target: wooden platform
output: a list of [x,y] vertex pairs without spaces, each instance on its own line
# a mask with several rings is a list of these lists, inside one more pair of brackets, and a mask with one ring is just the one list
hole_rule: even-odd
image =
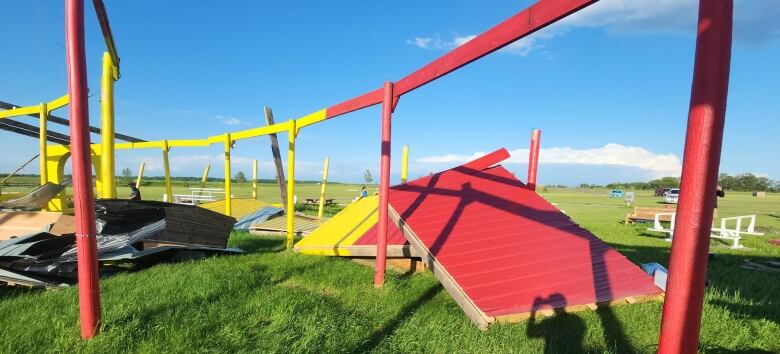
[[[245,216],[253,213],[263,207],[271,205],[271,204],[263,201],[247,198],[233,198],[231,206],[232,217],[239,219]],[[223,214],[225,214],[225,200],[219,200],[211,202],[203,203],[196,206],[203,208]]]
[[402,185],[392,187],[390,194],[390,217],[396,223],[413,247],[424,253],[422,259],[472,321],[481,328],[486,328],[491,322],[520,320],[540,311],[590,306],[596,304],[625,303],[630,299],[653,298],[663,292],[653,284],[652,278],[590,232],[579,226],[554,206],[532,191],[501,166],[489,167],[508,157],[508,152],[503,149],[464,165]]
[[[376,247],[378,196],[373,196],[361,198],[349,205],[296,244],[293,249],[301,254],[327,256],[364,257],[376,257]],[[395,224],[389,221],[388,246],[388,258],[408,258],[415,255],[411,247]]]

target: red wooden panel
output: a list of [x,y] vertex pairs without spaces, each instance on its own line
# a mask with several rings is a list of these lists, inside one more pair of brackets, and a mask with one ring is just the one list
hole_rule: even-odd
[[[408,244],[408,242],[403,235],[396,224],[391,221],[393,220],[388,220],[388,226],[387,245],[403,245]],[[376,245],[378,230],[377,223],[368,230],[356,241],[355,241],[354,245]]]
[[642,270],[534,192],[529,190],[507,170],[500,166],[487,167],[502,159],[503,154],[500,150],[474,162],[391,188],[390,203],[408,226],[475,305],[488,316],[494,316],[533,311],[535,301],[555,295],[564,306],[587,304],[636,296],[657,294],[661,292]]
[[428,83],[501,48],[521,38],[525,37],[550,24],[595,2],[597,0],[541,0],[530,7],[504,21],[473,39],[400,80],[396,84],[396,95],[402,95]]

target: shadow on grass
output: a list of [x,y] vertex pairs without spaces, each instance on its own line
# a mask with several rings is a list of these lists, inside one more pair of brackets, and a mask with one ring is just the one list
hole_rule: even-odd
[[727,354],[771,354],[776,352],[758,349],[728,349],[720,347],[705,347],[700,349],[702,353]]
[[395,317],[390,320],[383,326],[366,339],[357,347],[350,352],[354,353],[363,353],[373,351],[386,338],[392,335],[399,326],[416,312],[416,310],[437,295],[444,288],[439,284],[432,286],[415,300],[402,308]]

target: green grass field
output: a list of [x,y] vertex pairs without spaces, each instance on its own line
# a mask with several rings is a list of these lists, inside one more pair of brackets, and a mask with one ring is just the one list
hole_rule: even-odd
[[[372,288],[373,270],[345,259],[305,256],[284,250],[281,238],[253,236],[241,233],[232,235],[230,243],[247,251],[245,255],[158,266],[102,279],[103,332],[91,342],[79,340],[77,289],[50,291],[0,287],[0,353],[85,352],[389,352],[506,352],[529,353],[539,352],[650,353],[656,350],[662,303],[649,303],[619,306],[592,312],[580,312],[517,324],[495,325],[484,333],[476,328],[429,272],[412,275],[392,273],[383,289]],[[703,352],[720,353],[749,352],[780,352],[780,275],[740,268],[743,259],[766,259],[780,257],[780,247],[768,244],[767,239],[780,238],[780,194],[757,199],[746,193],[730,193],[720,201],[719,216],[758,214],[758,226],[767,236],[748,236],[742,241],[749,249],[732,251],[719,241],[713,241],[708,275],[710,284],[706,291],[701,346]],[[662,235],[643,231],[648,225],[626,226],[621,223],[629,209],[622,201],[606,197],[606,190],[550,190],[541,194],[636,263],[655,261],[667,265],[670,245]],[[351,198],[360,186],[332,185],[329,196]],[[640,191],[635,204],[651,206],[660,200]],[[319,185],[298,187],[299,198],[319,194]],[[278,193],[276,185],[263,185],[260,195],[273,199]],[[144,187],[146,196],[161,195],[157,186]],[[248,185],[241,185],[234,194],[248,193]]]

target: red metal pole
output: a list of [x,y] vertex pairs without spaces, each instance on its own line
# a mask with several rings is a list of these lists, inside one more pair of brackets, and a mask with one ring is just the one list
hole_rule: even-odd
[[699,17],[694,70],[687,130],[679,201],[670,261],[670,268],[660,334],[659,353],[696,353],[698,348],[706,273],[715,194],[721,150],[727,97],[731,54],[733,0],[701,0],[699,6]]
[[391,130],[391,122],[393,106],[393,94],[394,84],[391,82],[386,82],[383,89],[384,95],[383,99],[381,129],[381,159],[379,188],[378,225],[378,233],[374,284],[376,288],[383,286],[386,266],[387,240],[388,226],[389,192],[390,166]]
[[541,129],[533,129],[530,145],[527,184],[527,188],[533,191],[537,190],[536,189],[537,179],[538,163],[540,143]]
[[97,259],[96,230],[94,210],[88,108],[88,95],[86,71],[84,27],[84,0],[66,0],[66,50],[70,119],[70,143],[72,158],[74,205],[76,234],[79,300],[82,339],[91,339],[98,330],[101,314]]

